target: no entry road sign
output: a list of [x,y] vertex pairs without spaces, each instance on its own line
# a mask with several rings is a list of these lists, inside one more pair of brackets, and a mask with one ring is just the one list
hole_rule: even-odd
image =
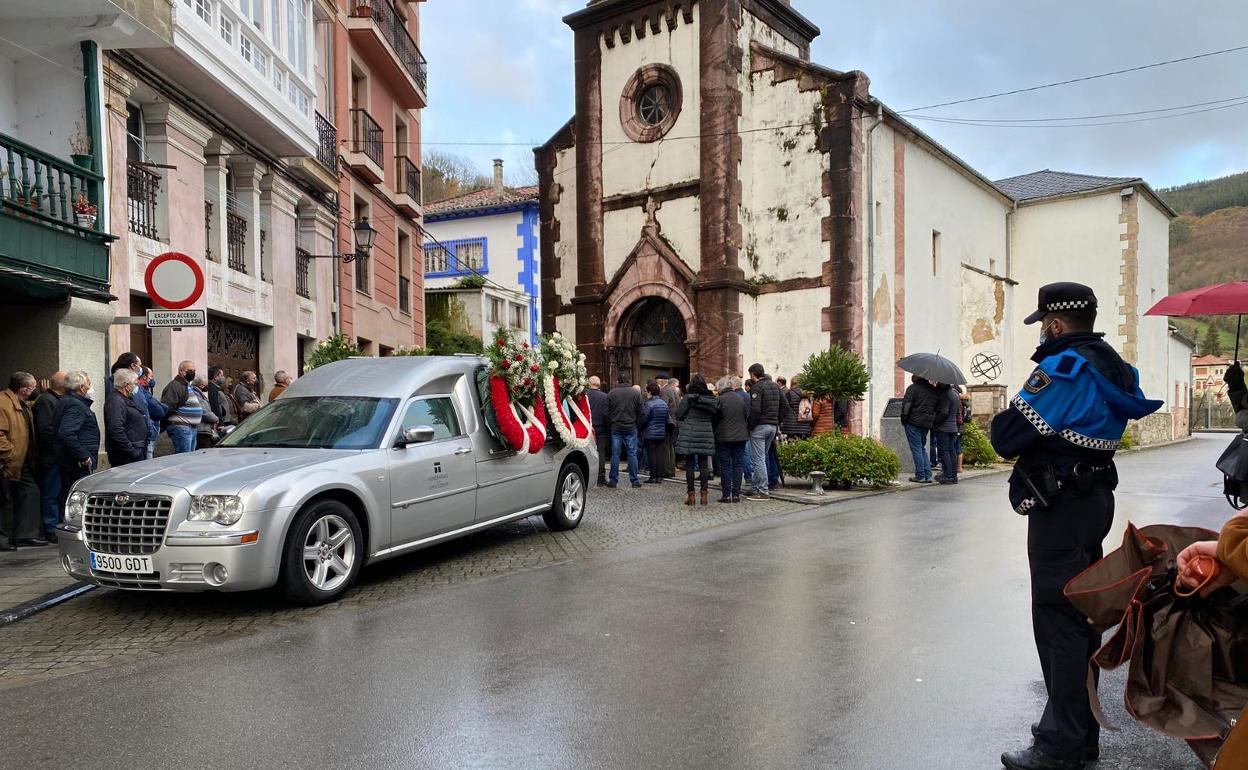
[[188,307],[198,301],[204,291],[204,276],[201,268],[190,256],[177,252],[166,252],[153,259],[145,271],[145,287],[153,302],[168,310],[180,310]]

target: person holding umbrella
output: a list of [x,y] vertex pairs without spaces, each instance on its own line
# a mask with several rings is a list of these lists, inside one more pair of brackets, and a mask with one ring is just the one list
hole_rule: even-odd
[[1032,623],[1048,699],[1039,723],[1033,726],[1034,743],[1029,748],[1003,753],[1001,763],[1010,770],[1076,770],[1099,755],[1099,727],[1090,709],[1087,680],[1089,661],[1100,645],[1100,636],[1062,592],[1066,583],[1103,557],[1102,542],[1112,526],[1117,475],[1113,459],[1129,419],[1138,419],[1158,410],[1164,402],[1146,399],[1139,386],[1139,373],[1093,330],[1098,302],[1092,289],[1079,283],[1053,283],[1039,288],[1037,310],[1024,319],[1026,324],[1041,323],[1039,345],[1031,359],[1038,365],[1008,408],[992,420],[991,443],[1001,456],[1018,458],[1009,482],[1009,498],[1015,512],[1029,516],[1027,545],[1032,587]]

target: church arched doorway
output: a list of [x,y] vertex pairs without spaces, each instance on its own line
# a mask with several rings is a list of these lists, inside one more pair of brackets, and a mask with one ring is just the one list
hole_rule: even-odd
[[661,297],[646,297],[632,304],[620,317],[614,337],[615,345],[608,352],[610,382],[614,385],[618,372],[625,372],[632,383],[642,384],[662,373],[678,379],[682,384],[687,383],[690,370],[690,358],[686,323],[679,309],[670,301]]

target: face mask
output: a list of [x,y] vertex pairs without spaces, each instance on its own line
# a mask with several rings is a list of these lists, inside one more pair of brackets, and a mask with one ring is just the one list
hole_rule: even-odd
[[1042,345],[1046,343],[1049,339],[1047,332],[1048,324],[1042,326],[1039,337],[1039,343]]
[[192,369],[193,370],[187,370],[183,375],[185,381],[189,383],[194,379],[196,375],[196,371]]
[[93,400],[95,397],[96,392],[93,386],[86,391],[85,398]]

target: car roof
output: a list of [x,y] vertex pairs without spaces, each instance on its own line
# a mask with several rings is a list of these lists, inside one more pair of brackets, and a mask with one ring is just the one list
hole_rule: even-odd
[[[282,398],[317,396],[350,396],[388,398],[403,398],[423,390],[436,383],[449,380],[451,384],[461,376],[472,374],[487,361],[481,356],[393,356],[380,358],[353,358],[334,362],[315,368],[295,380],[282,394]],[[450,390],[449,384],[445,389],[438,388],[444,393]]]

